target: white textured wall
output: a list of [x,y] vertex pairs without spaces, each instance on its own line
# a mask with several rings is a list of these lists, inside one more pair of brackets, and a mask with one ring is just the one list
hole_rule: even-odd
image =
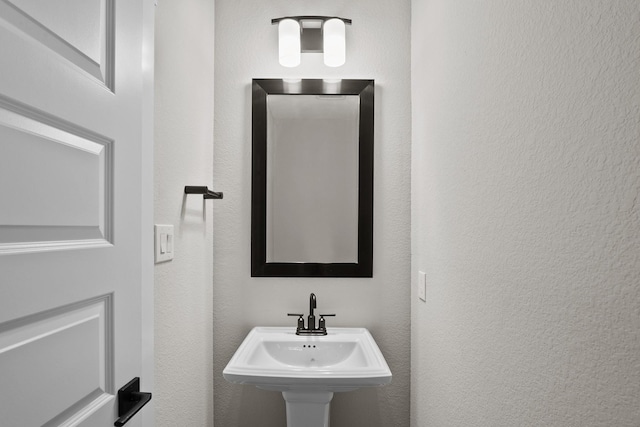
[[175,260],[155,265],[155,345],[156,367],[154,400],[157,427],[194,426],[213,426],[212,312],[213,204],[225,202],[216,200],[204,202],[201,196],[182,197],[184,185],[207,185],[212,189],[213,139],[213,79],[214,7],[212,0],[160,0],[157,7],[156,24],[155,80],[156,84],[155,135],[155,223],[173,224],[175,229]]
[[413,95],[412,212],[412,278],[415,286],[418,269],[427,272],[427,303],[420,302],[412,291],[412,427],[477,426],[626,426],[640,426],[640,248],[640,3],[633,1],[565,0],[517,1],[482,1],[412,0],[412,91]]
[[[222,370],[251,327],[258,325],[295,325],[295,319],[286,317],[287,312],[308,311],[308,293],[317,293],[319,310],[338,313],[328,325],[368,327],[378,342],[394,374],[393,383],[387,387],[337,394],[332,401],[332,427],[406,427],[409,422],[410,252],[410,74],[410,0],[359,0],[355,1],[327,0],[320,2],[276,0],[257,2],[230,0],[216,0],[215,112],[215,146],[214,181],[225,194],[225,201],[214,206],[214,378],[216,423],[223,427],[282,427],[285,421],[284,402],[280,394],[228,383],[222,377]],[[375,129],[375,194],[374,279],[294,278],[250,278],[251,78],[309,77],[310,78],[334,77],[349,78],[372,78],[376,80]],[[315,15],[337,15],[353,19],[353,25],[347,28],[347,64],[341,68],[331,69],[324,66],[320,54],[303,55],[302,65],[294,70],[280,67],[277,60],[277,27],[271,25],[271,19],[288,15]]]

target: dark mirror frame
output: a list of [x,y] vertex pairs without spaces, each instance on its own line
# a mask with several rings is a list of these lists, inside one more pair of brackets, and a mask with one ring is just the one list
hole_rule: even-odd
[[[373,251],[373,178],[374,156],[374,80],[342,80],[328,83],[320,79],[303,79],[293,84],[281,79],[253,79],[252,88],[252,152],[251,277],[372,277]],[[266,262],[267,164],[267,98],[268,94],[291,95],[356,95],[360,97],[358,196],[358,263],[316,263],[312,262],[296,263]]]

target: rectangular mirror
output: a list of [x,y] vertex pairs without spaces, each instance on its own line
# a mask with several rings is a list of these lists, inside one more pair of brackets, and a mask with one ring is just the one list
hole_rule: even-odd
[[311,277],[372,277],[373,233],[373,116],[374,84],[372,80],[299,80],[290,82],[279,79],[254,79],[253,83],[252,140],[252,276]]

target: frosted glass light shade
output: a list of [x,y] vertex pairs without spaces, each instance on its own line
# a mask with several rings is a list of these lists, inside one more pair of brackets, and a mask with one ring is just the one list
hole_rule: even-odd
[[289,67],[297,67],[300,63],[301,50],[300,33],[300,25],[298,21],[291,19],[283,19],[278,23],[279,45],[279,62],[282,66]]
[[336,67],[344,65],[346,58],[345,25],[344,21],[334,18],[326,21],[323,26],[324,64],[330,67]]

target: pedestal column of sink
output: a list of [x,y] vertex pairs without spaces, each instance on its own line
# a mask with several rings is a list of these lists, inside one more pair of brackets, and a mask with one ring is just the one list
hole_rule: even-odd
[[329,427],[329,415],[330,403],[333,396],[333,392],[323,391],[283,391],[282,394],[286,404],[287,427]]

